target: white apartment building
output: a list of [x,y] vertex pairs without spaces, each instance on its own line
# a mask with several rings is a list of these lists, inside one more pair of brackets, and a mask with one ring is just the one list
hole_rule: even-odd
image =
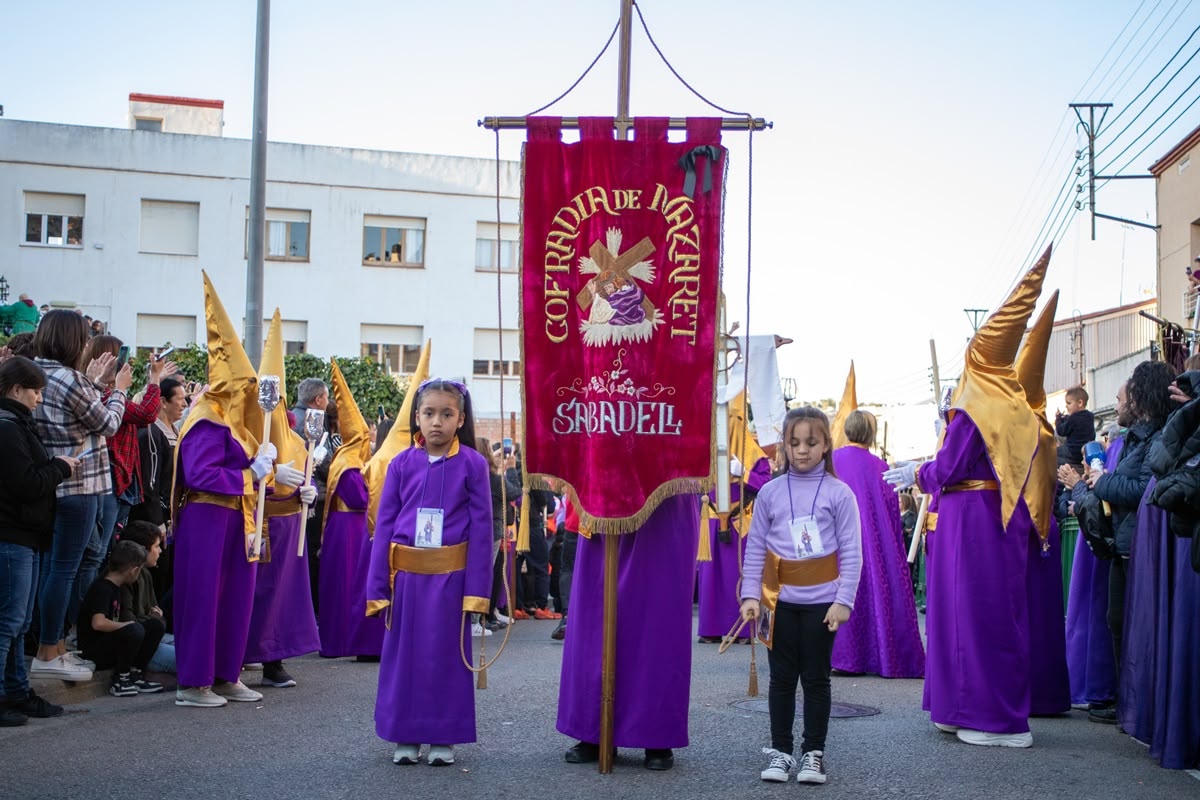
[[[517,162],[500,163],[501,244],[496,243],[496,163],[486,159],[276,143],[268,145],[265,310],[280,307],[289,352],[306,351],[322,357],[370,355],[393,372],[411,372],[424,340],[433,339],[432,373],[468,377],[478,417],[495,418],[500,414],[499,373],[505,373],[505,413],[520,410],[517,283],[520,170]],[[38,305],[77,307],[108,324],[110,331],[140,348],[205,341],[201,269],[208,271],[232,317],[244,311],[251,142],[220,137],[223,102],[131,94],[128,130],[0,119],[0,269],[16,293],[28,293]],[[503,297],[503,324],[497,325],[497,275]]]

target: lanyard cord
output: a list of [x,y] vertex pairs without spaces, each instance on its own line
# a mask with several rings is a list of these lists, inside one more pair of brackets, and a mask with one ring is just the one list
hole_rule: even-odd
[[[792,475],[789,467],[786,481],[788,489],[790,521],[795,522],[792,493],[791,480]],[[820,490],[826,473],[823,471],[813,498],[812,505],[809,516],[815,519],[815,510]]]

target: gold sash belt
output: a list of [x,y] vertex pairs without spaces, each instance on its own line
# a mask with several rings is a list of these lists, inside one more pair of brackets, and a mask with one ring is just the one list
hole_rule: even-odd
[[762,584],[761,604],[769,610],[774,610],[777,603],[782,586],[795,586],[799,587],[820,585],[834,581],[840,576],[836,552],[819,558],[799,560],[784,559],[768,549],[766,556]]
[[994,491],[1000,488],[998,482],[994,480],[967,480],[947,487],[943,490],[943,494],[945,494],[968,491]]
[[430,575],[447,574],[465,569],[467,557],[467,543],[463,542],[455,545],[435,548],[417,548],[393,543],[390,547],[390,565],[393,578],[396,572]]
[[184,503],[196,502],[215,505],[234,510],[242,510],[242,495],[228,495],[204,491],[188,491],[184,496]]

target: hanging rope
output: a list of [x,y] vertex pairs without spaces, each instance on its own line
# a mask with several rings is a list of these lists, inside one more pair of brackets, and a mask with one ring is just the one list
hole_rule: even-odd
[[659,57],[675,78],[698,98],[714,109],[731,116],[745,116],[748,122],[752,119],[752,115],[748,113],[729,110],[714,103],[699,92],[685,80],[668,60],[653,38],[639,6],[635,0],[633,6],[648,40]]
[[605,53],[615,37],[619,29],[620,23],[618,20],[604,46],[601,50],[584,71],[571,85],[568,89],[553,100],[545,105],[533,111],[526,113],[526,117],[533,116],[553,106],[565,97],[579,85]]

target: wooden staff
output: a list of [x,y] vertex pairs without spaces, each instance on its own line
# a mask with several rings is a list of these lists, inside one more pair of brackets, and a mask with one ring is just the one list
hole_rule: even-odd
[[[279,376],[265,375],[260,377],[258,402],[264,413],[263,428],[260,443],[266,443],[270,441],[271,423],[271,416],[279,401],[280,380]],[[252,560],[257,561],[261,551],[262,533],[265,511],[267,481],[265,476],[260,480],[255,519],[255,529],[248,555],[253,554]]]
[[616,665],[618,546],[618,535],[604,535],[605,551],[605,562],[603,600],[602,669],[601,698],[599,772],[603,774],[611,774],[613,767],[614,723]]
[[929,495],[922,495],[920,502],[917,518],[914,526],[914,530],[912,540],[908,554],[907,562],[912,565],[917,559],[921,540],[923,536],[926,522],[930,497]]
[[[304,482],[297,490],[311,483],[314,467],[314,452],[317,445],[317,441],[324,434],[324,411],[315,409],[307,409],[305,413],[304,427],[306,439],[308,443]],[[305,532],[309,507],[309,503],[302,503],[300,519],[300,534],[297,549],[297,557],[303,557],[306,539]]]

